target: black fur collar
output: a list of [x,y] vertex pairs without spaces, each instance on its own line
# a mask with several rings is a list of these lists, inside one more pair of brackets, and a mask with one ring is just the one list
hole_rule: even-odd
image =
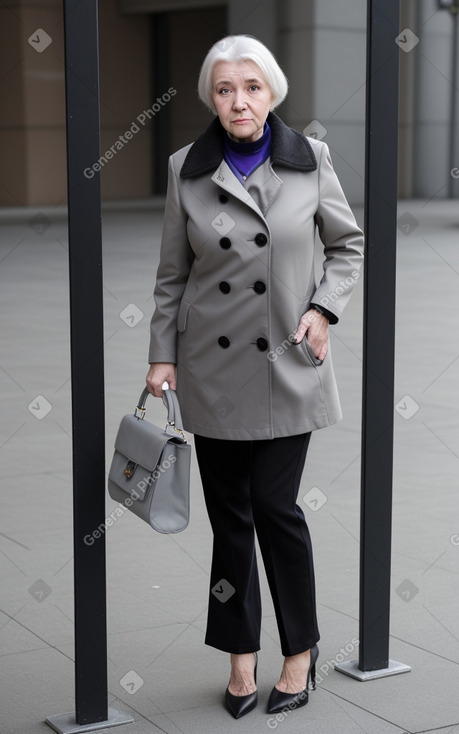
[[[285,125],[278,116],[270,111],[267,121],[271,129],[272,139],[271,164],[306,172],[316,170],[317,164],[315,156],[311,146],[306,137],[299,132]],[[223,155],[223,138],[225,131],[217,116],[201,136],[196,141],[189,150],[181,169],[180,176],[185,179],[200,176],[206,173],[214,172],[221,162]]]

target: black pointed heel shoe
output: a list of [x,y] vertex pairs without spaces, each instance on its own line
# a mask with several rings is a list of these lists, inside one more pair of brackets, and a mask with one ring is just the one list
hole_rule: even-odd
[[[229,711],[236,720],[240,718],[254,709],[258,702],[258,692],[257,690],[250,694],[243,696],[236,696],[230,693],[227,686],[225,693],[225,702]],[[256,684],[258,659],[256,651],[254,654],[255,658],[254,679]]]
[[267,711],[271,714],[280,712],[286,708],[292,710],[308,704],[308,690],[315,690],[316,667],[319,651],[316,644],[310,651],[310,665],[307,677],[306,688],[302,691],[298,693],[286,693],[280,691],[274,686],[269,697]]

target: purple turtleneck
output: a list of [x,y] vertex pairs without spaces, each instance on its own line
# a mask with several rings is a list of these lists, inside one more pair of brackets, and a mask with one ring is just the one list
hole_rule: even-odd
[[259,139],[253,142],[235,142],[226,134],[224,141],[224,158],[237,178],[241,181],[245,181],[249,175],[269,157],[271,150],[271,129],[266,121],[263,134]]

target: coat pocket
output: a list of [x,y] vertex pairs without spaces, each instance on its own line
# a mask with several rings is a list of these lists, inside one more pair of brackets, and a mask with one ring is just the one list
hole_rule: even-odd
[[177,330],[181,333],[186,330],[188,317],[188,312],[196,294],[197,290],[195,279],[191,275],[184,290],[180,304],[177,317]]
[[179,308],[177,319],[177,328],[178,332],[183,333],[186,329],[188,313],[191,304],[192,303],[183,298]]
[[302,344],[307,356],[312,364],[312,365],[316,367],[322,365],[324,360],[319,360],[315,355],[311,345],[308,341],[306,335],[300,344]]
[[[307,334],[300,343],[310,363],[315,367],[322,365],[324,360],[317,359],[311,346],[307,339]],[[312,299],[313,293],[311,293],[302,300],[300,307],[300,312],[299,316],[298,321],[299,322],[302,316],[309,310],[309,306]]]

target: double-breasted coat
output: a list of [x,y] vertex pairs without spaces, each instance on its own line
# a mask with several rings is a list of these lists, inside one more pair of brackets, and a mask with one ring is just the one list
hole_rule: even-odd
[[[357,279],[363,255],[363,235],[350,209],[332,165],[328,146],[286,126],[273,112],[268,114],[272,143],[270,159],[258,170],[258,195],[250,194],[251,175],[245,185],[239,181],[223,158],[223,138],[226,134],[217,117],[196,142],[171,155],[160,259],[155,290],[156,309],[152,317],[149,362],[172,362],[177,364],[177,389],[185,430],[205,436],[233,440],[267,439],[303,433],[333,424],[342,417],[330,350],[323,361],[317,360],[306,338],[298,345],[291,343],[300,319],[312,302],[327,309],[336,323],[345,308]],[[323,244],[323,275],[317,285],[314,275],[314,245],[316,229]]]

